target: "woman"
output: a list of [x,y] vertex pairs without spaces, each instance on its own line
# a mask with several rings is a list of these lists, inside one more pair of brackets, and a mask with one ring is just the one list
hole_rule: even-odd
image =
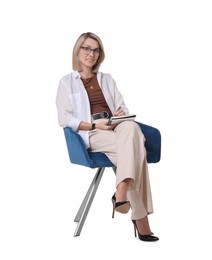
[[148,221],[148,214],[153,212],[151,193],[146,156],[146,152],[144,144],[145,140],[140,128],[134,121],[127,121],[114,125],[108,125],[108,118],[114,115],[118,116],[128,114],[128,110],[121,94],[117,88],[116,84],[111,75],[99,72],[99,68],[105,57],[104,49],[101,39],[95,34],[89,32],[81,34],[77,40],[73,49],[73,53],[72,62],[73,72],[63,77],[60,81],[58,89],[56,101],[58,112],[58,117],[59,125],[63,127],[70,127],[81,135],[88,149],[94,152],[104,152],[116,167],[116,191],[112,197],[113,209],[112,217],[114,217],[114,211],[122,213],[127,213],[131,207],[132,212],[131,217],[135,232],[137,232],[140,240],[145,241],[157,241],[159,237],[153,236]]

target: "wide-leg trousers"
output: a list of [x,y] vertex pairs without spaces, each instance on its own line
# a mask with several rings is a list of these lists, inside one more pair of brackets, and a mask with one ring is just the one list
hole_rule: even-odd
[[116,186],[125,179],[129,178],[132,180],[127,192],[127,198],[130,202],[132,211],[131,218],[133,220],[142,218],[149,214],[153,213],[153,208],[151,190],[149,178],[148,167],[146,156],[146,150],[144,145],[145,141],[145,138],[138,124],[132,121],[125,121],[116,126],[115,130],[100,130],[96,129],[90,132],[89,139],[90,137],[90,144],[91,152],[102,152],[106,154],[111,161],[116,167]]

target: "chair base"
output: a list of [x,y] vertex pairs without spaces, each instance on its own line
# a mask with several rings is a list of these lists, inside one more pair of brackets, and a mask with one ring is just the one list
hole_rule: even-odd
[[82,229],[86,219],[92,203],[94,198],[100,182],[104,172],[105,168],[106,167],[101,167],[99,168],[98,168],[96,173],[93,179],[85,196],[77,213],[74,220],[76,222],[78,222],[77,227],[75,231],[74,236],[80,236]]

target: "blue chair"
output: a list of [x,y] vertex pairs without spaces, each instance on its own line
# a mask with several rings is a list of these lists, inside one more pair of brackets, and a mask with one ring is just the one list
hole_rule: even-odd
[[[77,227],[75,231],[74,236],[79,236],[81,232],[90,208],[94,198],[100,182],[104,171],[106,167],[111,167],[116,173],[116,168],[111,162],[106,155],[100,152],[91,152],[87,150],[83,141],[80,135],[75,131],[68,127],[64,127],[64,131],[69,157],[71,163],[84,166],[91,168],[97,168],[96,173],[88,189],[86,194],[76,215],[74,221],[78,223]],[[136,122],[140,127],[146,139],[145,145],[147,153],[147,163],[156,163],[160,161],[161,153],[161,135],[158,129],[138,122]]]

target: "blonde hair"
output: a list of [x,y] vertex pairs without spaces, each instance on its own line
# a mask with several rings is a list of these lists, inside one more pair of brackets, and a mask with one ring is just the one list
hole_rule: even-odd
[[94,72],[98,72],[99,68],[101,64],[104,60],[105,56],[103,44],[101,40],[98,36],[93,33],[89,32],[88,32],[80,35],[75,44],[73,48],[72,59],[72,69],[76,71],[81,71],[81,68],[80,63],[78,57],[79,52],[81,47],[82,47],[83,42],[88,38],[91,38],[97,41],[99,45],[100,51],[100,53],[97,61],[95,65],[93,66],[92,71]]

